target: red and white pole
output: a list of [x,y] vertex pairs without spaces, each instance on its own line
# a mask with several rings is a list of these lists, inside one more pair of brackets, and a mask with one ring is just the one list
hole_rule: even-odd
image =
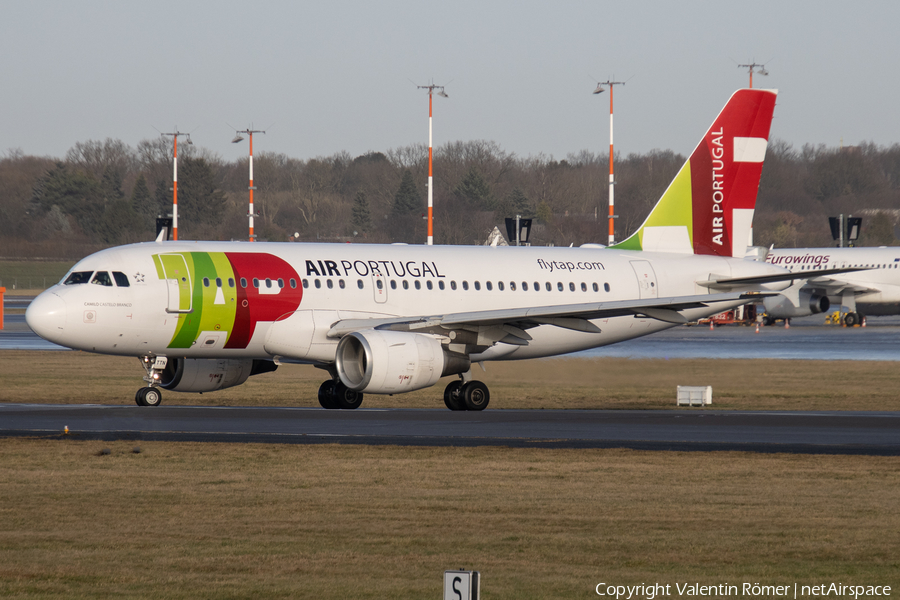
[[249,241],[254,242],[256,237],[254,233],[254,204],[253,193],[254,189],[253,176],[253,132],[249,130],[249,212]]
[[173,149],[173,209],[172,213],[173,221],[173,240],[178,241],[178,224],[177,201],[177,141],[178,135],[177,133],[173,135],[174,144]]
[[612,246],[615,242],[614,227],[615,212],[614,209],[614,148],[613,125],[613,94],[614,86],[611,82],[609,86],[610,96],[610,139],[609,162],[609,231],[608,244]]
[[433,114],[432,110],[433,100],[432,94],[434,89],[429,89],[428,95],[429,99],[429,136],[428,159],[428,188],[427,211],[427,245],[433,245],[433,146]]

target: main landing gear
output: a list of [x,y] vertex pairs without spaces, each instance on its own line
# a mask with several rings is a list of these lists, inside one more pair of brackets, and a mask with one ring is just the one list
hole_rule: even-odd
[[444,392],[444,403],[451,411],[480,411],[485,409],[488,405],[490,398],[489,390],[485,384],[479,381],[473,380],[466,382],[460,380],[456,380],[447,385]]
[[[451,411],[482,411],[489,405],[490,394],[486,385],[479,381],[471,380],[467,382],[456,380],[447,385],[444,392],[444,403]],[[318,391],[318,399],[321,406],[326,409],[356,409],[362,404],[363,394],[349,389],[339,380],[333,380],[329,379],[322,383]],[[152,387],[143,389],[156,391]]]
[[326,409],[356,409],[361,405],[363,398],[363,394],[350,389],[338,380],[328,380],[322,383],[318,391],[318,399],[321,406]]

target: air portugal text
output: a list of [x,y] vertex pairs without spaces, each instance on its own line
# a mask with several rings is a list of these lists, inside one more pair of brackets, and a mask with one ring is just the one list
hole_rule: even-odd
[[[724,181],[724,148],[722,140],[724,135],[724,129],[722,127],[717,131],[712,131],[711,134],[717,137],[712,137],[711,141],[713,145],[711,149],[712,163],[712,177],[713,203],[712,212],[715,214],[723,215],[723,211],[722,204],[725,198]],[[713,243],[722,246],[723,240],[724,216],[712,216],[712,223]]]
[[353,261],[343,260],[339,261],[327,260],[306,260],[306,276],[335,277],[349,277],[353,274],[362,277],[373,275],[378,275],[390,277],[418,277],[445,278],[438,268],[435,262],[421,261],[393,261],[359,260]]

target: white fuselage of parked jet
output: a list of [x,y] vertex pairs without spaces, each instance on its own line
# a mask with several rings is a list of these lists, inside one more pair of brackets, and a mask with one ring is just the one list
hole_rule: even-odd
[[774,309],[766,311],[775,316],[804,316],[810,304],[815,305],[817,298],[828,298],[830,306],[844,306],[851,313],[857,312],[867,315],[900,315],[900,247],[858,247],[853,248],[826,248],[770,249],[766,258],[767,263],[798,273],[828,269],[863,269],[858,271],[818,277],[797,284],[789,291],[802,298],[795,310],[800,314],[781,314],[790,311],[785,302],[777,309],[778,302],[774,299],[767,300],[767,305],[772,305]]

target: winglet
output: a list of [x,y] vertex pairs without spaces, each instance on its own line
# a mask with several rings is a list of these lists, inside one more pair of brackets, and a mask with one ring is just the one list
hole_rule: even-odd
[[640,228],[633,235],[613,247],[617,249],[673,252],[742,257],[749,243],[752,221],[776,98],[777,90],[743,89],[735,92]]

